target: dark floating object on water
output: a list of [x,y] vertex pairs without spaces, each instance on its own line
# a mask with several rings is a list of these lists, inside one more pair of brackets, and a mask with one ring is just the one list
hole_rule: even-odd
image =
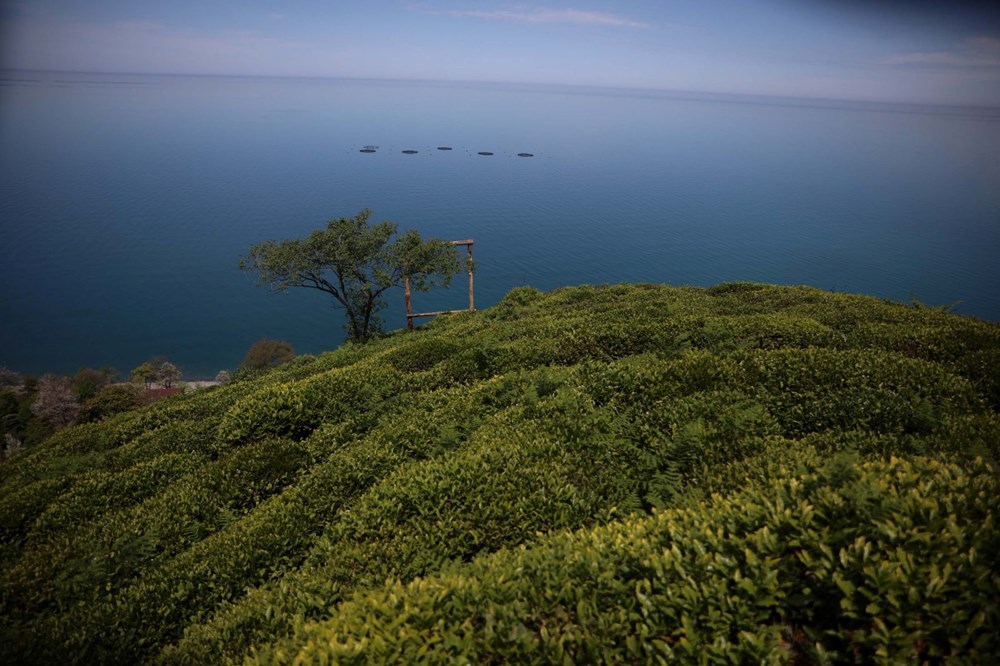
[[493,152],[485,151],[482,151],[478,152],[478,155],[489,156],[491,156],[495,154]]
[[448,151],[452,150],[452,148],[447,146],[439,146],[437,149],[441,151]]
[[532,157],[535,155],[532,153],[522,152],[517,154],[517,156],[522,157]]
[[405,154],[416,154],[419,152],[416,150],[408,149],[406,150],[402,150],[402,153]]
[[374,153],[378,150],[378,146],[372,145],[365,145],[360,151],[360,152],[365,153]]

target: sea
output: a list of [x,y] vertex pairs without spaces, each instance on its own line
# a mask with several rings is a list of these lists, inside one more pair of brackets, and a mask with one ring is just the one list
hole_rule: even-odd
[[[72,373],[81,367],[113,366],[123,374],[153,356],[168,356],[191,381],[236,368],[250,344],[263,337],[288,340],[299,354],[335,349],[345,339],[344,317],[327,295],[306,288],[276,294],[237,267],[242,254],[263,240],[302,237],[328,222],[370,208],[375,222],[387,219],[431,237],[474,240],[475,305],[486,308],[521,284],[547,290],[567,285],[641,282],[707,286],[731,280],[804,285],[953,308],[961,314],[1000,322],[1000,109],[581,87],[304,78],[200,77],[4,71],[0,75],[0,365],[26,373]],[[460,275],[454,288],[413,295],[417,311],[468,307],[466,283]],[[396,289],[383,312],[387,330],[405,326],[403,295]]]

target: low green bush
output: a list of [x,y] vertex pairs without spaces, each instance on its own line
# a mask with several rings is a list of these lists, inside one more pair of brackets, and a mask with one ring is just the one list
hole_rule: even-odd
[[728,498],[717,497],[694,508],[668,511],[599,528],[549,537],[532,547],[506,551],[425,579],[389,582],[379,589],[358,593],[321,623],[297,622],[294,637],[258,649],[247,664],[415,662],[500,663],[754,662],[759,663],[905,662],[958,661],[986,664],[1000,651],[1000,580],[992,556],[1000,543],[993,500],[999,488],[994,470],[976,464],[969,472],[926,459],[857,464],[839,457],[821,465],[806,458],[805,469]]
[[364,362],[343,368],[336,368],[315,376],[292,382],[267,387],[240,400],[225,414],[218,428],[218,440],[229,445],[252,441],[271,436],[289,437],[298,440],[305,438],[322,423],[356,416],[380,408],[383,402],[398,395],[404,388],[403,375],[389,363]]
[[83,524],[108,512],[137,504],[149,497],[155,495],[181,477],[194,471],[206,462],[206,456],[176,452],[161,455],[120,472],[96,470],[80,476],[69,489],[47,507],[45,512],[35,520],[29,537],[37,541],[43,541],[56,535],[62,531],[79,529]]
[[[135,577],[234,522],[240,514],[293,481],[310,458],[302,445],[286,441],[268,440],[245,447],[218,461],[198,467],[194,472],[180,477],[161,492],[134,506],[108,511],[101,521],[92,521],[81,529],[76,529],[76,523],[52,525],[46,536],[28,545],[17,563],[0,572],[0,585],[4,590],[0,612],[6,615],[16,611],[19,622],[30,626],[33,615],[53,611],[62,612],[74,605],[114,596]],[[143,473],[138,469],[125,472],[118,481],[127,484],[130,476]]]
[[[964,590],[974,609],[992,582],[966,577],[968,558],[954,549],[968,487],[979,484],[1000,455],[1000,326],[942,312],[813,288],[733,283],[708,289],[654,285],[598,285],[544,292],[518,288],[494,308],[434,319],[411,334],[400,332],[287,363],[261,375],[162,401],[94,424],[72,427],[0,464],[0,663],[239,663],[250,650],[267,659],[327,654],[326,647],[363,636],[336,659],[407,660],[426,650],[427,660],[521,660],[529,646],[545,660],[657,660],[802,661],[947,660],[977,660],[997,626],[991,609],[963,616],[952,603]],[[368,597],[382,599],[386,581],[459,575],[463,585],[487,590],[502,569],[514,598],[496,607],[503,622],[470,610],[474,595],[442,614],[419,615],[419,630],[396,618],[397,636],[349,610]],[[911,593],[931,606],[922,616],[888,601],[897,583],[887,571],[874,577],[878,612],[821,576],[832,548],[837,573],[859,591],[881,562],[930,576],[909,542],[890,550],[874,525],[915,526],[941,576],[945,596]],[[621,539],[579,558],[602,582],[589,588],[577,571],[539,564],[522,583],[502,561],[570,539],[557,558],[567,562],[604,524]],[[938,508],[907,503],[914,497],[937,497],[937,486],[912,485],[911,472],[944,484]],[[911,656],[894,627],[932,626],[947,626],[918,637]],[[681,563],[695,578],[653,576],[648,567]],[[851,564],[858,537],[864,536],[880,559]],[[978,513],[983,539],[991,539],[993,514]],[[332,640],[323,623],[351,620]],[[976,553],[996,552],[996,542],[982,542]],[[682,560],[662,560],[676,543]],[[399,609],[391,604],[376,612],[389,619]],[[730,541],[760,555],[755,563]],[[469,620],[473,633],[453,633]],[[669,513],[672,533],[658,522]]]
[[426,339],[417,339],[412,343],[399,346],[385,356],[385,360],[402,372],[416,372],[428,370],[455,353],[460,347],[457,343],[439,338],[430,338]]

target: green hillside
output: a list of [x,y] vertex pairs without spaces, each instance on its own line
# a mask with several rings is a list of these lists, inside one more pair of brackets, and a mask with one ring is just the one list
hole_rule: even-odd
[[731,283],[707,289],[648,285],[564,288],[547,294],[521,287],[489,310],[440,318],[419,330],[294,360],[263,376],[168,399],[98,424],[71,427],[0,466],[0,662],[5,663],[115,663],[560,662],[846,662],[987,661],[1000,652],[1000,532],[996,523],[1000,448],[1000,326],[931,309],[800,287]]

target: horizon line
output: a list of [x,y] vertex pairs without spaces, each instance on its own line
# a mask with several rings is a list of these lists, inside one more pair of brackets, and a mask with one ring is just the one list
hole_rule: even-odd
[[[955,109],[1000,111],[1000,104],[985,104],[981,103],[877,99],[854,97],[834,97],[799,94],[757,92],[740,92],[720,90],[709,90],[589,83],[538,82],[502,80],[441,79],[370,76],[299,74],[267,74],[184,72],[153,72],[57,69],[11,68],[0,66],[0,72],[24,72],[49,74],[174,77],[205,78],[326,80],[457,85],[521,86],[540,89],[550,88],[602,90],[631,93],[652,93],[672,95],[698,95],[712,97],[735,97],[750,98],[742,101],[750,103],[749,99],[810,101],[840,104],[893,105]],[[693,101],[741,101],[712,99],[699,100],[695,97]]]

